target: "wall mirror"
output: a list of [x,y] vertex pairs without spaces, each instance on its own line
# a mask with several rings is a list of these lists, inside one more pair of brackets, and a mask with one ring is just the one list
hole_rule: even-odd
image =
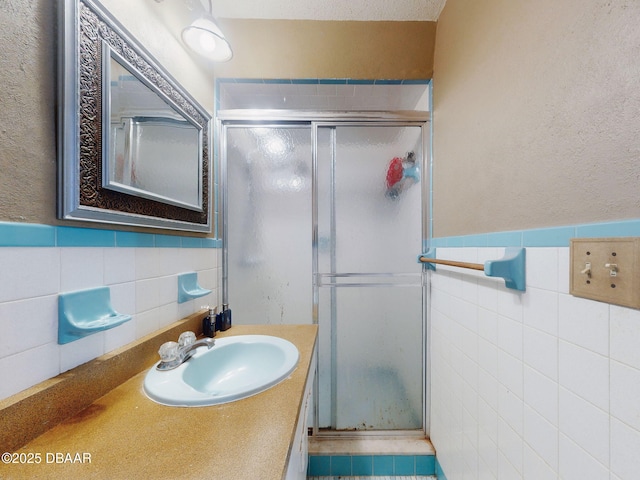
[[211,231],[209,207],[210,183],[210,166],[209,149],[211,117],[119,22],[95,0],[65,0],[60,12],[59,109],[58,128],[59,161],[58,184],[58,218],[203,232]]

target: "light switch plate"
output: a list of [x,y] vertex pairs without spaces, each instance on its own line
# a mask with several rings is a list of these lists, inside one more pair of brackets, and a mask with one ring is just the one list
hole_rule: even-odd
[[578,238],[570,240],[570,293],[575,296],[582,297],[613,304],[636,308],[640,308],[640,237],[621,237],[619,238],[598,238],[594,239]]

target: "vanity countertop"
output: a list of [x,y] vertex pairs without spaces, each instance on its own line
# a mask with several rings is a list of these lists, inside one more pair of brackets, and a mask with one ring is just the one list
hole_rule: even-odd
[[299,364],[290,377],[274,387],[255,396],[227,404],[205,407],[170,407],[155,403],[145,396],[142,387],[146,370],[126,381],[96,401],[83,411],[51,429],[13,454],[18,463],[0,464],[0,479],[48,478],[82,479],[97,478],[122,479],[143,478],[164,479],[281,480],[285,472],[317,335],[317,325],[236,325],[226,332],[218,332],[219,337],[247,334],[260,334],[277,336],[293,342],[300,352]]

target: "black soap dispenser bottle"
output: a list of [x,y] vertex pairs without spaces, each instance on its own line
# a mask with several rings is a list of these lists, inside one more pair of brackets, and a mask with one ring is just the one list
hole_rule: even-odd
[[216,320],[218,316],[216,312],[217,312],[217,307],[213,307],[205,306],[209,311],[208,315],[203,319],[202,329],[204,336],[211,338],[215,337],[216,327]]
[[221,311],[217,313],[215,317],[215,329],[218,331],[222,331],[223,329],[223,311]]
[[222,306],[222,312],[220,313],[221,319],[221,326],[220,330],[225,331],[231,328],[232,324],[231,311],[228,304],[224,303]]

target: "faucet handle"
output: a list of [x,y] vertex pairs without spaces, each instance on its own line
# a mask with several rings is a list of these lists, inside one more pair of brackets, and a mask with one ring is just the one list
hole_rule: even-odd
[[186,332],[181,333],[178,340],[178,344],[180,347],[184,347],[190,345],[194,343],[196,339],[194,332],[190,331],[184,331]]
[[162,344],[158,351],[162,362],[168,362],[176,360],[178,357],[178,350],[179,344],[173,341],[169,341]]

